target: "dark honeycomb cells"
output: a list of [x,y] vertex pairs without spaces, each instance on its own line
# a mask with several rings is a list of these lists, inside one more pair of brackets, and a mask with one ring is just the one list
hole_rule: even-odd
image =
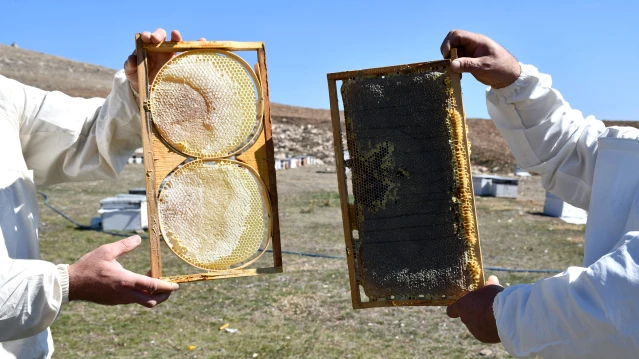
[[466,245],[461,214],[455,201],[455,172],[448,116],[449,93],[446,88],[446,72],[430,71],[410,74],[397,74],[381,77],[358,77],[344,81],[341,89],[346,121],[347,145],[350,157],[358,236],[354,243],[356,277],[371,301],[377,298],[413,298],[433,295],[455,297],[469,288],[472,282],[465,271]]
[[[384,207],[388,200],[393,200],[398,183],[394,177],[392,172],[394,169],[393,144],[386,141],[380,143],[366,151],[362,151],[358,148],[353,149],[353,155],[356,160],[353,162],[356,166],[360,175],[353,178],[357,196],[361,200],[358,202],[364,208],[372,212],[376,212]],[[361,213],[361,209],[356,211]]]

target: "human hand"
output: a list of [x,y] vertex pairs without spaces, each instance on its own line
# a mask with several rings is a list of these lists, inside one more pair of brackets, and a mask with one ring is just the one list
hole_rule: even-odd
[[121,255],[131,251],[137,247],[141,241],[140,236],[133,236],[113,243],[103,245],[91,252],[85,255],[76,262],[68,267],[69,281],[69,300],[83,300],[105,305],[113,305],[137,303],[146,307],[151,308],[168,299],[171,292],[179,288],[178,284],[168,282],[137,274],[124,269],[116,259]]
[[[149,83],[152,83],[155,77],[163,65],[176,55],[176,53],[168,52],[155,52],[149,51],[147,54],[147,60]],[[124,63],[124,70],[128,80],[136,91],[139,89],[138,83],[137,64],[137,53],[135,49],[133,52]],[[141,40],[146,44],[158,44],[166,40],[166,30],[159,28],[152,33],[148,32],[141,33]],[[182,41],[182,36],[178,30],[173,30],[171,33],[171,42],[177,42]],[[203,38],[200,38],[199,41],[207,41]]]
[[500,342],[493,310],[493,304],[495,296],[505,289],[500,285],[497,276],[490,276],[486,282],[486,286],[471,292],[456,301],[447,308],[447,315],[452,318],[460,318],[472,335],[481,342],[488,343],[496,343]]
[[456,73],[469,72],[479,81],[484,84],[496,88],[503,88],[513,83],[519,76],[521,72],[520,66],[516,58],[500,45],[491,39],[483,35],[462,30],[453,30],[448,33],[441,46],[440,50],[444,58],[450,58],[450,52],[451,48],[457,48],[459,58],[452,61],[451,68]]

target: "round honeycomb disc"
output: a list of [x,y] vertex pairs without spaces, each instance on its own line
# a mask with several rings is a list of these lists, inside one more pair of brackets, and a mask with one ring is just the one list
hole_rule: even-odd
[[150,105],[153,121],[163,139],[176,150],[187,155],[200,158],[213,158],[226,157],[241,151],[255,136],[260,128],[263,109],[261,87],[256,75],[247,63],[240,57],[230,52],[218,50],[193,50],[182,53],[170,60],[161,68],[152,85],[150,96]]
[[177,256],[192,265],[204,269],[226,269],[250,259],[256,254],[260,246],[270,236],[270,204],[262,183],[252,168],[235,161],[225,160],[207,162],[199,160],[195,160],[176,170],[167,181],[159,194],[158,209],[162,236],[169,247]]

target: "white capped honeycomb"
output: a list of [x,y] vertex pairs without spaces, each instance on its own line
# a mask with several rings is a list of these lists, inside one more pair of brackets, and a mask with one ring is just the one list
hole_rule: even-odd
[[265,242],[270,234],[270,204],[263,184],[252,169],[240,162],[225,160],[207,161],[195,160],[181,167],[170,176],[159,195],[158,210],[162,235],[166,243],[177,256],[194,266],[207,270],[225,269],[246,261],[255,256],[261,244]]
[[184,154],[199,158],[219,158],[229,156],[242,149],[254,136],[258,131],[263,113],[261,90],[257,77],[248,64],[238,56],[229,52],[218,50],[191,50],[178,55],[165,64],[156,76],[151,88],[150,105],[153,121],[161,136],[171,147]]

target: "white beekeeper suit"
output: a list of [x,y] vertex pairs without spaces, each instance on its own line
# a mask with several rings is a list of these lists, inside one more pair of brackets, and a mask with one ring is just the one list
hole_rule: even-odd
[[519,165],[529,171],[541,174],[544,187],[568,203],[589,211],[585,237],[583,267],[572,267],[560,274],[531,285],[510,286],[496,296],[493,307],[500,339],[508,352],[517,357],[580,358],[639,358],[639,231],[639,130],[625,127],[605,127],[603,123],[591,117],[584,118],[580,112],[572,109],[557,91],[551,88],[551,77],[540,73],[532,66],[522,65],[522,72],[519,78],[508,87],[488,90],[487,103],[490,115],[507,141]]
[[112,91],[106,100],[73,98],[58,92],[46,92],[0,76],[0,217],[0,358],[48,358],[54,352],[49,328],[68,299],[69,280],[66,265],[59,265],[39,260],[38,230],[39,216],[36,186],[70,181],[114,179],[123,167],[134,150],[141,147],[139,110],[124,74],[121,70],[115,77]]

